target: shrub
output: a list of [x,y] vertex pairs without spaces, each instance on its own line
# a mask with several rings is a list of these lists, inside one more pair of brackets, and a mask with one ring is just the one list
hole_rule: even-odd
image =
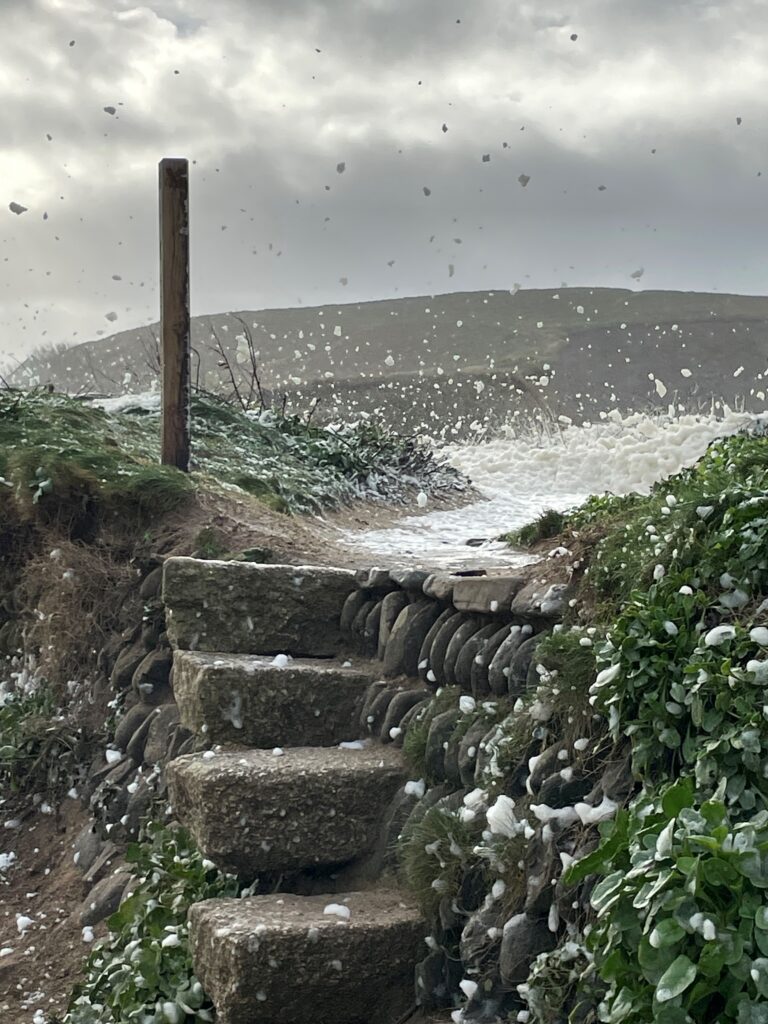
[[234,876],[223,874],[201,856],[184,829],[169,829],[152,822],[147,826],[145,842],[129,845],[126,856],[136,880],[135,890],[108,920],[109,936],[95,946],[86,964],[85,980],[76,988],[63,1024],[194,1024],[214,1021],[213,1009],[193,971],[188,945],[187,912],[191,904],[205,899],[249,894]]
[[22,795],[35,794],[54,806],[68,790],[79,778],[78,766],[85,760],[87,742],[82,731],[72,719],[61,714],[49,689],[42,688],[32,693],[0,693],[0,792]]
[[723,785],[712,799],[695,806],[694,786],[688,780],[663,788],[658,795],[646,794],[605,829],[605,839],[600,849],[570,869],[569,878],[573,882],[596,870],[607,876],[595,886],[590,900],[598,918],[587,939],[601,977],[609,984],[599,1018],[606,1022],[641,1021],[656,1024],[723,1023],[758,1024],[768,1018],[768,911],[765,896],[768,880],[768,812],[763,811],[744,821],[733,817],[723,801]]

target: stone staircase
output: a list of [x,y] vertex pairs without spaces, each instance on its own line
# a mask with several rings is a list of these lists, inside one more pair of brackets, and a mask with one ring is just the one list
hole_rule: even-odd
[[396,889],[386,870],[391,822],[407,777],[400,750],[359,738],[364,698],[380,671],[355,657],[353,665],[342,658],[342,608],[358,587],[353,573],[340,570],[172,558],[164,566],[164,593],[169,635],[174,647],[173,686],[182,722],[207,749],[175,759],[166,770],[174,816],[191,831],[203,854],[220,868],[272,890],[272,894],[202,902],[190,910],[190,938],[194,969],[216,1006],[218,1024],[395,1024],[414,1003],[414,967],[424,954],[425,925],[413,903]]

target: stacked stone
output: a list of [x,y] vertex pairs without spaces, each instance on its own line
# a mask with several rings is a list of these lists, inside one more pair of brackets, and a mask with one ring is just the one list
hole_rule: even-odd
[[[412,569],[370,569],[356,573],[357,588],[348,596],[341,618],[342,637],[355,653],[383,661],[383,676],[398,683],[376,682],[369,690],[360,720],[364,733],[378,737],[383,742],[401,745],[409,724],[440,686],[458,686],[476,699],[519,695],[530,681],[532,656],[541,638],[562,616],[569,594],[567,584],[539,584],[510,573],[476,574],[429,573]],[[402,676],[420,683],[403,682]]]

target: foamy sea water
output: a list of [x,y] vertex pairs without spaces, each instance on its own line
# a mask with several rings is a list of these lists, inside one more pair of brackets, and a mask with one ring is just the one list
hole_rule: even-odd
[[[582,426],[568,426],[546,437],[506,435],[482,444],[455,446],[444,450],[451,463],[470,478],[484,498],[460,508],[404,517],[390,528],[365,531],[342,531],[341,540],[359,559],[386,566],[405,563],[427,568],[465,568],[471,566],[514,565],[531,561],[528,555],[514,552],[492,538],[526,523],[546,508],[567,509],[594,493],[624,494],[634,490],[645,494],[655,482],[696,462],[713,439],[733,433],[763,418],[726,409],[720,416],[693,414],[654,416],[639,413],[623,417],[615,414],[598,423]],[[466,541],[484,539],[482,546],[469,546]]]

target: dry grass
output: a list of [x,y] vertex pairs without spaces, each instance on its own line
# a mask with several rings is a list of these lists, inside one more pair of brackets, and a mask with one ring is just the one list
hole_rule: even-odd
[[119,631],[125,600],[132,600],[135,605],[133,621],[138,621],[141,606],[136,595],[137,572],[133,566],[117,558],[114,550],[107,546],[89,545],[60,539],[49,535],[39,550],[26,564],[20,577],[26,623],[25,634],[27,650],[39,651],[39,667],[48,682],[61,697],[71,679],[81,681],[95,671],[98,652],[109,636]]

